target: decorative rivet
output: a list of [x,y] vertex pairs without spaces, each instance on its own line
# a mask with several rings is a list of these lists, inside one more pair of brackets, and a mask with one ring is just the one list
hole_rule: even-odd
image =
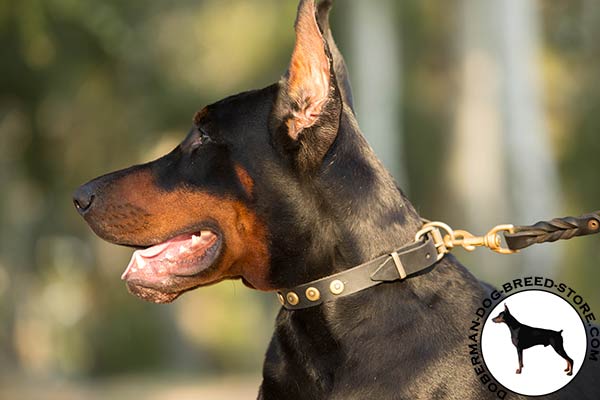
[[591,219],[588,223],[588,229],[593,231],[597,230],[600,226],[599,222],[597,220],[593,219]]
[[336,295],[341,293],[343,292],[345,287],[343,282],[340,280],[335,280],[330,283],[330,289],[331,293],[336,294]]
[[426,259],[430,259],[431,258],[431,254],[429,253],[426,254]]
[[277,295],[278,299],[281,304],[281,305],[285,305],[285,300],[284,296],[281,293],[277,293]]
[[312,301],[316,301],[320,299],[320,293],[318,289],[313,287],[308,287],[310,288],[307,288],[305,293],[308,300]]
[[299,298],[297,294],[293,292],[289,292],[286,297],[287,301],[292,305],[297,305],[299,302]]

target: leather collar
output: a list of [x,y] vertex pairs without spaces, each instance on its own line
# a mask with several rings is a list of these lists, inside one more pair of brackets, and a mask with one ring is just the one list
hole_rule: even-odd
[[308,308],[343,297],[386,282],[402,280],[431,266],[444,256],[444,253],[440,253],[437,248],[434,239],[428,235],[422,240],[412,243],[388,254],[383,255],[373,260],[344,271],[288,289],[280,289],[277,293],[279,301],[286,309],[293,310]]
[[[600,210],[578,217],[555,218],[549,221],[541,221],[531,226],[498,225],[483,236],[475,236],[464,230],[453,230],[446,223],[423,220],[424,226],[416,235],[414,242],[395,251],[345,271],[332,275],[289,289],[281,289],[277,292],[279,300],[284,307],[291,310],[303,309],[314,306],[346,296],[382,283],[400,280],[424,270],[437,262],[454,247],[461,246],[470,251],[479,246],[484,246],[503,254],[510,254],[537,243],[553,242],[562,239],[569,239],[573,237],[600,233]],[[504,237],[508,247],[501,247],[500,232],[504,232]],[[445,231],[445,237],[441,231]]]

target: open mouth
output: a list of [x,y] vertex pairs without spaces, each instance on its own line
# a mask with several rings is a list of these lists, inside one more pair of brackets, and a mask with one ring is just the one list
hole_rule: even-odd
[[172,301],[189,288],[181,280],[194,276],[208,269],[214,262],[218,256],[221,245],[220,237],[215,233],[209,230],[203,230],[193,234],[183,234],[172,238],[164,242],[142,250],[135,250],[130,261],[121,278],[127,282],[129,290],[134,294],[146,300],[161,303]]

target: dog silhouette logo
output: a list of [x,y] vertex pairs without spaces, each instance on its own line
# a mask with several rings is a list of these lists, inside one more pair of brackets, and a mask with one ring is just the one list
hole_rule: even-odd
[[584,362],[587,350],[587,335],[584,323],[576,309],[564,298],[552,292],[541,290],[525,290],[508,296],[491,309],[485,318],[481,338],[481,354],[487,369],[496,381],[507,389],[521,395],[534,396],[544,395],[558,391],[568,384],[576,376]]
[[521,374],[523,367],[523,351],[537,345],[542,345],[546,348],[549,344],[559,355],[565,359],[567,363],[567,367],[564,371],[569,375],[573,375],[573,359],[568,356],[564,348],[562,334],[563,330],[557,331],[535,327],[532,327],[518,321],[516,317],[512,315],[506,303],[503,311],[491,320],[496,323],[505,323],[510,330],[511,340],[517,351],[518,357],[518,367],[515,373]]

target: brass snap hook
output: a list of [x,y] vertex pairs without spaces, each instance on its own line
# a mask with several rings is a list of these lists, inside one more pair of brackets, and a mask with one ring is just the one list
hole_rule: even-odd
[[[469,251],[473,251],[478,247],[486,247],[500,254],[512,254],[518,252],[518,250],[513,250],[507,247],[502,247],[502,239],[500,233],[503,232],[514,233],[514,226],[508,224],[496,226],[483,236],[476,236],[465,230],[454,230],[445,223],[436,221],[425,223],[422,229],[418,231],[415,237],[415,241],[421,241],[426,234],[431,236],[438,251],[438,260],[448,253],[455,247],[460,246]],[[442,236],[442,231],[446,233]]]
[[[465,230],[455,230],[454,235],[453,246],[461,246],[468,251],[474,251],[478,247],[486,247],[500,254],[512,254],[518,252],[502,246],[501,232],[506,232],[513,233],[514,229],[513,225],[498,225],[483,236],[476,236]],[[447,236],[443,239],[446,241],[453,240]]]

